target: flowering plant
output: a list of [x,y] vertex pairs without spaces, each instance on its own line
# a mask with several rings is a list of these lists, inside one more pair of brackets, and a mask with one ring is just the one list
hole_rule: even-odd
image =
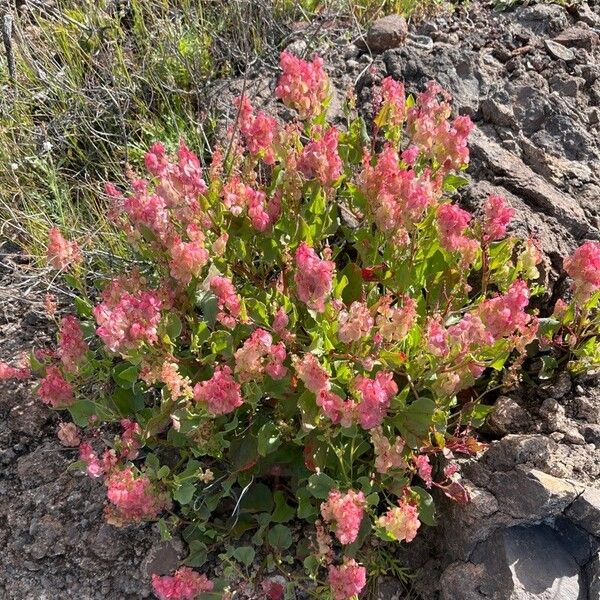
[[227,147],[215,150],[208,170],[182,142],[174,158],[157,142],[144,157],[149,180],[132,175],[129,193],[107,184],[117,223],[126,234],[136,255],[135,266],[106,281],[95,303],[86,292],[83,252],[54,229],[50,233],[49,264],[66,272],[68,284],[79,290],[77,313],[60,319],[57,349],[34,351],[28,366],[0,364],[0,377],[39,377],[38,395],[48,406],[70,412],[73,422],[60,425],[60,442],[79,447],[80,466],[107,485],[107,519],[115,525],[158,520],[165,538],[179,528],[191,549],[185,564],[172,576],[153,576],[158,598],[191,599],[226,587],[189,568],[203,565],[209,548],[223,542],[227,564],[252,564],[255,544],[269,548],[268,566],[280,565],[293,540],[289,522],[296,517],[310,523],[314,534],[297,546],[296,555],[324,596],[347,600],[366,587],[372,534],[387,542],[412,542],[423,524],[435,525],[433,489],[460,503],[468,500],[454,456],[481,450],[471,433],[490,410],[480,401],[488,391],[516,381],[527,358],[538,352],[537,374],[547,377],[565,356],[585,366],[598,363],[596,309],[600,295],[600,245],[585,243],[565,265],[575,282],[572,304],[559,304],[553,316],[545,319],[528,310],[531,297],[543,291],[536,281],[541,255],[534,241],[506,237],[513,211],[499,196],[491,196],[477,218],[447,198],[468,181],[461,174],[469,160],[467,141],[472,124],[468,117],[451,118],[450,96],[433,81],[417,97],[407,96],[401,83],[385,78],[374,123],[370,126],[348,106],[346,128],[327,125],[328,80],[319,57],[308,63],[284,52],[276,96],[296,112],[300,121],[286,125],[253,107],[246,96],[237,100],[238,118]]

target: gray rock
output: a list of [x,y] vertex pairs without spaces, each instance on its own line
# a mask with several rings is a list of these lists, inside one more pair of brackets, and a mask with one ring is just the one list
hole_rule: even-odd
[[153,574],[166,575],[172,573],[177,567],[180,559],[183,554],[183,544],[177,537],[169,541],[158,541],[152,545],[141,567],[142,571],[147,574],[148,578]]
[[519,405],[516,401],[509,397],[505,396],[500,396],[497,400],[494,406],[494,410],[489,416],[486,422],[487,427],[493,434],[502,435],[524,431],[530,420],[530,416],[528,412]]
[[582,600],[586,597],[584,580],[577,563],[561,542],[560,537],[547,524],[528,527],[519,526],[507,528],[500,531],[479,548],[472,558],[472,562],[481,562],[486,568],[488,579],[487,596],[517,600]]
[[598,447],[600,447],[600,425],[592,424],[585,424],[580,428],[580,432],[583,436],[586,442],[596,445]]
[[440,580],[440,584],[441,600],[483,600],[488,597],[481,591],[481,587],[484,587],[489,578],[483,565],[477,565],[469,562],[463,563],[458,562],[451,565],[444,571]]
[[593,11],[590,7],[587,2],[578,2],[575,6],[576,13],[579,20],[588,25],[592,27],[600,27],[600,16]]
[[575,523],[590,533],[595,536],[600,537],[600,489],[594,488],[587,488],[572,504],[566,511],[566,515]]
[[571,49],[557,42],[547,39],[543,41],[548,52],[553,58],[561,60],[568,62],[574,61],[576,57],[575,52]]
[[490,490],[496,498],[503,511],[515,518],[533,522],[561,513],[577,496],[584,489],[572,482],[545,473],[536,469],[532,469],[519,465],[515,470],[507,473],[498,472],[492,474]]
[[521,23],[535,34],[540,35],[554,35],[563,29],[568,25],[569,21],[567,13],[562,7],[555,4],[536,4],[532,6],[522,8],[517,11],[517,20]]
[[581,206],[572,198],[551,185],[516,157],[486,135],[479,129],[475,129],[471,135],[471,155],[479,168],[485,168],[488,173],[492,173],[495,182],[518,195],[526,204],[547,215],[555,217],[565,229],[571,232],[574,237],[580,238],[584,235],[591,236],[596,239],[600,236],[598,232],[594,230]]
[[584,78],[570,77],[563,78],[559,77],[554,79],[550,83],[551,89],[564,97],[575,97],[577,94],[582,84],[586,84]]
[[567,29],[560,33],[558,36],[554,37],[554,41],[565,46],[570,47],[582,48],[591,51],[597,46],[599,39],[598,33],[584,26],[575,26]]
[[580,396],[576,399],[577,417],[591,424],[600,424],[600,407],[597,399],[586,396]]
[[406,20],[401,16],[396,14],[392,14],[376,20],[368,30],[366,38],[366,44],[372,52],[379,53],[390,49],[399,47],[403,45],[406,39],[408,32],[408,26]]
[[584,571],[588,585],[588,600],[600,600],[600,555],[597,554],[585,567]]

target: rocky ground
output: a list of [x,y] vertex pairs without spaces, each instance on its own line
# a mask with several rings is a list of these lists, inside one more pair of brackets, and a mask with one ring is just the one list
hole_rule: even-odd
[[[579,241],[600,238],[600,4],[580,2],[569,10],[554,4],[531,4],[502,14],[473,1],[467,9],[411,27],[408,38],[398,34],[399,24],[387,20],[365,38],[351,43],[336,31],[335,41],[327,40],[327,23],[320,29],[319,46],[331,68],[337,99],[332,108],[334,115],[347,88],[357,89],[360,110],[369,115],[377,83],[388,74],[404,81],[410,91],[417,92],[428,79],[436,79],[453,93],[458,111],[471,115],[477,126],[471,140],[471,183],[461,200],[474,211],[491,191],[504,195],[517,210],[516,230],[539,238],[547,259],[546,274],[557,295],[565,287],[558,274],[564,257]],[[542,390],[501,397],[483,433],[492,443],[482,458],[462,465],[474,500],[467,508],[442,503],[440,526],[417,538],[403,558],[417,573],[413,590],[425,600],[524,600],[529,599],[600,600],[600,493],[597,482],[600,471],[600,385],[595,377],[574,381],[565,375]],[[117,529],[103,523],[101,486],[65,470],[74,453],[59,446],[54,436],[58,417],[39,404],[24,385],[0,383],[0,529],[0,598],[9,600],[46,599],[143,598],[149,596],[148,572],[171,570],[177,554],[161,546],[152,527]],[[44,295],[17,256],[5,245],[0,262],[0,361],[35,343],[42,344],[53,329],[31,297]],[[254,78],[251,87],[258,100],[272,98],[271,75]],[[225,104],[242,82],[229,80],[215,84],[215,92]],[[403,598],[398,584],[389,580],[380,588],[381,599]],[[300,28],[292,47],[297,51],[312,50]]]

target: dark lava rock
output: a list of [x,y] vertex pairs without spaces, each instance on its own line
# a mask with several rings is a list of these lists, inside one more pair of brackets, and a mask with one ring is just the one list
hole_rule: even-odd
[[399,47],[403,45],[406,39],[408,32],[408,26],[406,20],[398,14],[393,14],[376,20],[368,30],[366,38],[366,43],[370,50],[375,53],[379,53],[390,49]]

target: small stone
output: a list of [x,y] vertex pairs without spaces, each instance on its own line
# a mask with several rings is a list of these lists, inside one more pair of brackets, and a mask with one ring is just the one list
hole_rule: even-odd
[[590,424],[585,424],[580,428],[580,432],[584,438],[587,443],[594,444],[597,448],[600,447],[600,425]]
[[516,401],[509,397],[505,396],[500,396],[496,402],[494,410],[489,416],[486,423],[491,432],[498,435],[505,435],[509,433],[516,433],[525,430],[530,419],[529,413],[520,406]]
[[581,2],[575,4],[576,13],[579,20],[588,25],[592,27],[600,27],[600,16],[595,13],[586,2]]
[[366,41],[367,45],[372,52],[379,53],[389,49],[400,47],[404,44],[408,33],[408,26],[406,20],[401,16],[397,14],[392,14],[376,20],[367,32]]
[[587,488],[568,508],[565,513],[572,521],[596,537],[600,537],[600,489],[592,488]]
[[561,44],[551,40],[547,40],[543,41],[548,52],[553,58],[561,60],[568,62],[574,61],[576,57],[575,53],[572,49],[568,48]]
[[554,41],[564,46],[571,47],[582,48],[591,51],[598,44],[599,38],[598,34],[586,27],[582,26],[575,26],[567,29],[554,38]]
[[307,47],[307,43],[304,39],[300,39],[291,42],[286,48],[286,51],[296,56],[302,57],[306,51]]
[[176,537],[169,541],[160,541],[154,544],[149,551],[142,565],[142,570],[149,578],[152,574],[167,575],[174,571],[177,567],[183,550],[181,541]]
[[[600,406],[590,398],[586,396],[581,396],[577,398],[577,417],[591,424],[600,424]],[[596,123],[600,121],[600,113],[598,108],[594,108],[589,114],[589,123]],[[595,120],[592,120],[592,112],[595,112]]]

